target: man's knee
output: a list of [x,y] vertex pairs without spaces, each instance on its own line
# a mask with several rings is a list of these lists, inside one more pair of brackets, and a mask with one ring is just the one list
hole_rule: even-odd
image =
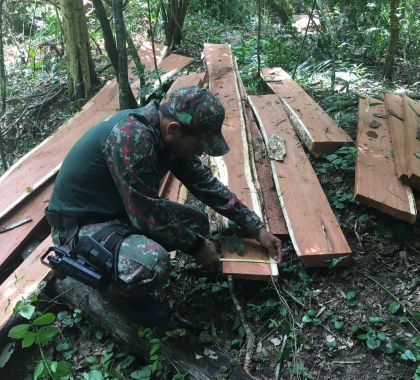
[[170,263],[170,257],[168,253],[162,246],[150,239],[142,235],[131,235],[124,240],[120,249],[118,263],[118,269],[119,287],[123,293],[132,297],[153,292],[154,290],[159,289],[166,279],[169,271]]

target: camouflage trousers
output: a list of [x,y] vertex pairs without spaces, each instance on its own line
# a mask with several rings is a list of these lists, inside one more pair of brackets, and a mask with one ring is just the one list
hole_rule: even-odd
[[[125,297],[136,298],[149,294],[160,288],[166,279],[170,268],[170,256],[166,249],[158,243],[139,232],[138,234],[132,234],[124,239],[120,247],[118,261],[118,282],[115,284],[118,292]],[[71,249],[77,242],[78,238],[85,236],[91,236],[106,226],[113,224],[127,224],[120,220],[116,219],[100,223],[84,225],[80,228],[77,234],[70,237],[66,231],[62,231],[52,228],[52,239],[55,245],[60,245],[67,244]],[[183,213],[182,220],[174,221],[170,221],[170,223],[181,223],[188,226],[198,234],[203,236],[207,236],[209,231],[209,223],[206,215],[188,206],[182,206]],[[177,238],[182,241],[182,235]],[[180,212],[176,216],[181,217]]]

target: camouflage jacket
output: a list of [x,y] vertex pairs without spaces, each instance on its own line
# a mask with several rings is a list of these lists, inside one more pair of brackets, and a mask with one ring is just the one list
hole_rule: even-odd
[[[259,217],[240,202],[236,196],[214,176],[209,168],[203,164],[198,157],[179,159],[172,157],[164,147],[161,137],[158,107],[156,103],[152,102],[143,108],[121,111],[121,117],[114,116],[109,120],[113,125],[106,125],[107,121],[101,122],[98,134],[104,136],[100,142],[101,155],[96,154],[91,158],[83,160],[83,166],[103,167],[103,177],[111,175],[113,180],[107,178],[90,180],[89,185],[78,186],[86,192],[86,186],[97,186],[97,200],[91,201],[100,203],[101,193],[116,193],[123,203],[118,207],[123,207],[131,222],[141,233],[161,244],[167,249],[180,249],[188,252],[202,238],[191,223],[182,221],[182,205],[158,197],[159,186],[164,176],[169,170],[201,201],[221,214],[233,221],[249,233],[256,234],[263,224]],[[60,202],[50,202],[49,210],[70,214]],[[74,156],[72,161],[79,159],[84,155],[83,146]],[[89,205],[79,199],[76,203],[83,204],[83,210],[89,210]],[[115,184],[116,189],[110,189],[109,180]],[[75,170],[74,176],[79,181],[80,174]],[[90,143],[85,143],[87,156]],[[101,183],[107,183],[107,188],[101,188]],[[59,198],[58,194],[54,194],[52,200]],[[62,179],[58,178],[63,183],[61,187],[67,187]],[[105,135],[103,127],[109,128]],[[95,164],[96,159],[104,161]],[[76,145],[82,146],[80,140]],[[63,167],[67,166],[64,160]],[[95,171],[91,168],[90,173]]]

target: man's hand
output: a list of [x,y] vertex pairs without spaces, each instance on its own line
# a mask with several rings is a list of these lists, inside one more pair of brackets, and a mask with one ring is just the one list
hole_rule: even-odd
[[277,263],[280,264],[282,259],[282,243],[280,239],[279,239],[266,229],[262,227],[259,231],[256,238],[261,245],[267,249],[272,256],[276,257]]
[[205,239],[201,247],[195,255],[195,259],[197,263],[208,269],[215,269],[218,265],[219,261],[218,259],[217,250],[215,245],[211,240]]

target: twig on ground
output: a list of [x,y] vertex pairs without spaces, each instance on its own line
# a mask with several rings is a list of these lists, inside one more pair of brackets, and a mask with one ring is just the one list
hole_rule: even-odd
[[286,344],[288,337],[289,336],[285,335],[283,337],[282,345],[280,351],[280,358],[278,363],[276,367],[275,375],[274,379],[277,380],[279,380],[281,368],[282,358]]
[[[395,301],[402,305],[406,310],[408,314],[412,317],[414,321],[416,321],[416,317],[412,310],[408,307],[405,301],[402,301],[397,297],[388,289],[383,285],[364,271],[361,271],[361,274],[365,276],[365,277],[369,279],[377,285],[383,290]],[[416,328],[412,322],[408,320],[408,321],[415,331],[420,335],[420,331]]]
[[287,290],[283,288],[282,287],[281,292],[283,292],[284,293],[296,303],[300,306],[303,307],[305,307],[305,304],[301,301],[297,299],[294,295]]
[[354,232],[359,244],[360,248],[363,248],[363,246],[361,238],[357,230],[358,224],[358,220],[356,219],[354,227]]
[[255,351],[256,347],[255,340],[255,336],[245,318],[245,316],[241,306],[234,292],[234,286],[232,276],[228,276],[229,293],[235,306],[236,312],[237,312],[246,333],[246,353],[244,362],[243,367],[245,371],[249,374],[251,369],[252,363],[252,357]]

